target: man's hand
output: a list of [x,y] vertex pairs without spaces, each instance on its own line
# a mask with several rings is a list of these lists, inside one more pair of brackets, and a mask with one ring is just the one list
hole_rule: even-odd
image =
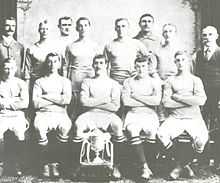
[[181,101],[182,99],[182,95],[178,94],[174,94],[171,96],[171,100],[172,99],[176,101]]

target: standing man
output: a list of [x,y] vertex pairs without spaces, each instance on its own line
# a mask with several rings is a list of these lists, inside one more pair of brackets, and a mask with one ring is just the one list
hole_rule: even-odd
[[160,46],[160,48],[157,53],[159,58],[158,67],[158,71],[160,76],[162,80],[166,80],[169,76],[175,76],[177,72],[176,64],[174,62],[174,56],[177,51],[180,50],[179,45],[177,41],[177,29],[175,25],[170,23],[166,23],[168,24],[163,25],[162,31],[162,35],[164,39]]
[[29,77],[26,79],[30,79],[30,86],[32,89],[34,81],[39,78],[44,74],[43,71],[44,64],[46,57],[49,52],[53,52],[56,48],[56,44],[55,46],[54,43],[50,38],[50,31],[49,33],[50,26],[48,21],[46,20],[45,20],[41,22],[40,21],[38,30],[40,37],[39,41],[36,42],[33,46],[28,49],[27,50],[26,59],[27,69],[29,73]]
[[[120,106],[120,87],[118,83],[110,78],[107,74],[107,63],[104,55],[96,55],[93,60],[93,66],[95,73],[94,77],[89,79],[85,79],[82,84],[80,95],[80,100],[83,106],[87,108],[88,112],[81,114],[77,119],[75,123],[75,134],[73,140],[73,156],[75,159],[75,163],[79,161],[79,155],[82,141],[86,132],[91,131],[98,128],[99,129],[110,132],[112,136],[111,140],[113,141],[114,145],[114,162],[113,177],[117,179],[121,178],[121,174],[118,168],[119,164],[119,158],[123,157],[121,156],[122,148],[122,143],[125,139],[122,129],[123,124],[121,120],[115,113]],[[77,165],[75,165],[75,170],[77,170]]]
[[0,59],[2,62],[7,58],[13,57],[15,62],[16,62],[17,68],[15,75],[20,78],[24,79],[25,78],[24,69],[24,49],[23,45],[16,41],[13,36],[14,36],[16,28],[16,19],[13,17],[6,17],[8,18],[4,18],[2,24],[2,29],[3,27],[2,34],[0,40]]
[[160,44],[159,38],[154,34],[154,24],[155,22],[154,17],[150,14],[146,13],[141,16],[139,20],[139,26],[141,30],[140,31],[134,38],[139,40],[145,45],[148,50],[155,54],[157,54],[158,49]]
[[68,75],[67,74],[67,65],[65,57],[65,52],[67,45],[71,44],[73,40],[73,33],[72,35],[73,27],[73,21],[71,17],[65,16],[60,18],[59,17],[58,23],[58,27],[60,32],[60,36],[58,38],[56,47],[58,47],[57,51],[59,52],[62,59],[62,63],[61,74],[64,76]]
[[120,18],[115,20],[115,30],[117,34],[117,38],[105,46],[105,48],[104,52],[109,63],[109,67],[110,75],[111,78],[117,81],[122,85],[123,85],[124,80],[134,75],[135,75],[134,62],[135,58],[139,56],[147,55],[148,53],[147,49],[139,40],[133,39],[130,37],[129,32],[129,24],[128,19],[124,18]]
[[76,25],[76,32],[77,30],[79,36],[78,39],[71,44],[67,46],[66,50],[67,70],[67,77],[71,80],[72,84],[72,99],[71,104],[69,110],[70,115],[73,120],[81,113],[80,105],[79,100],[79,95],[82,81],[86,78],[90,78],[94,76],[94,72],[92,66],[92,61],[94,56],[99,53],[98,45],[90,38],[91,24],[90,20],[85,17],[81,17],[77,20]]
[[218,102],[220,99],[220,49],[216,42],[218,38],[218,33],[216,28],[212,26],[206,26],[202,31],[201,37],[202,39],[202,43],[201,50],[198,51],[196,55],[195,70],[196,75],[198,75],[203,80],[205,88],[205,90],[207,94],[207,100],[203,110],[204,117],[206,121],[210,120],[209,124],[211,129],[212,129],[216,119],[217,119],[218,122],[220,119],[218,107]]
[[[174,61],[174,56],[177,51],[180,50],[179,45],[177,42],[177,29],[175,25],[170,23],[168,23],[163,26],[162,31],[163,41],[162,41],[157,53],[158,59],[158,65],[157,67],[158,73],[162,81],[163,81],[162,84],[164,84],[165,80],[171,76],[175,76],[177,74],[177,70],[176,65]],[[167,112],[163,106],[163,104],[162,104],[158,107],[158,111],[159,119],[161,122],[164,121],[167,116]]]
[[[49,177],[51,172],[53,177],[57,177],[60,175],[58,167],[59,163],[64,164],[64,160],[67,155],[67,149],[68,135],[72,125],[71,121],[68,116],[66,110],[66,105],[70,104],[71,96],[71,83],[67,78],[63,77],[58,74],[58,70],[60,67],[60,56],[56,53],[49,53],[46,57],[44,66],[46,71],[44,76],[37,80],[34,85],[33,92],[33,100],[34,106],[36,110],[36,116],[34,122],[34,126],[37,132],[40,160],[40,165],[42,176]],[[56,144],[52,146],[53,148],[48,148],[48,142],[47,133],[53,130],[57,132]]]
[[[161,87],[160,83],[157,78],[154,78],[149,75],[149,60],[150,56],[146,57],[142,57],[135,60],[135,68],[137,72],[136,76],[129,78],[125,80],[122,92],[122,98],[124,105],[130,108],[126,116],[124,126],[129,135],[129,142],[132,153],[133,156],[140,169],[140,175],[141,179],[148,180],[152,174],[152,172],[148,166],[146,159],[146,157],[152,159],[156,160],[156,152],[152,152],[156,150],[156,136],[157,130],[159,126],[159,120],[157,115],[155,111],[155,106],[159,106],[161,99]],[[146,137],[144,143],[142,143],[142,139],[139,137],[143,131]],[[155,153],[151,157],[149,155]]]
[[25,139],[25,132],[29,126],[24,114],[23,110],[28,107],[28,88],[25,82],[15,76],[17,64],[16,66],[16,60],[12,57],[11,57],[1,61],[0,68],[1,72],[0,77],[0,143],[0,149],[2,154],[2,146],[5,144],[3,143],[4,137],[4,133],[8,130],[13,131],[17,139],[15,143],[11,149],[15,152],[5,152],[13,155],[16,157],[10,157],[11,159],[15,159],[16,176],[22,176],[22,165],[24,161]]
[[[217,45],[216,40],[217,40],[219,36],[216,28],[212,26],[208,26],[204,28],[203,27],[201,37],[202,39],[201,44],[202,42],[201,49],[197,52],[196,56],[195,69],[196,76],[197,74],[203,80],[207,96],[207,100],[204,106],[203,111],[203,115],[206,122],[209,130],[213,130],[216,125],[219,129],[220,120],[219,109],[218,107],[220,99],[220,47]],[[219,145],[220,143],[219,138],[219,134],[218,134],[215,140],[215,145],[217,146],[217,150],[215,160],[216,169],[218,174],[220,173],[220,168]]]
[[[204,105],[206,100],[206,96],[202,82],[199,78],[195,76],[190,73],[190,61],[187,54],[182,51],[180,51],[175,54],[175,61],[177,68],[178,72],[176,76],[168,78],[167,82],[164,88],[164,95],[162,101],[165,107],[169,109],[169,116],[160,127],[158,131],[158,137],[167,152],[171,152],[173,145],[173,140],[184,132],[187,132],[191,137],[193,141],[193,148],[198,154],[202,153],[206,144],[208,140],[208,131],[204,121],[201,114],[199,105]],[[179,179],[184,167],[186,169],[190,176],[194,175],[193,171],[188,165],[192,159],[192,153],[189,158],[189,156],[185,156],[185,154],[181,152],[180,154],[175,151],[174,154],[176,162],[176,165],[169,175],[170,179]]]

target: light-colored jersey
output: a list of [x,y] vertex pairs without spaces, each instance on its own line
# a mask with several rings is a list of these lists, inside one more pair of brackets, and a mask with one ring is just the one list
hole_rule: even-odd
[[[84,80],[81,87],[81,91],[80,94],[81,100],[87,101],[87,103],[90,103],[90,100],[96,99],[100,99],[101,102],[102,100],[103,99],[108,99],[109,97],[109,102],[107,103],[111,103],[114,104],[119,107],[120,105],[120,85],[115,81],[108,77],[103,77],[105,78],[89,78]],[[96,108],[96,106],[92,106],[90,107],[91,111],[104,111],[105,113],[105,110],[103,109]]]
[[[154,96],[158,95],[159,99],[161,98],[161,85],[158,79],[150,77],[147,77],[143,79],[137,79],[137,76],[131,78],[129,78],[125,80],[123,87],[122,94],[122,99],[125,95],[125,97],[129,97],[133,94],[148,96]],[[142,106],[137,106],[136,103],[137,101],[133,99],[131,102],[134,101],[133,106],[128,106],[131,107],[131,112],[145,112],[150,114],[155,113],[154,106],[147,106],[143,104]]]
[[134,38],[141,41],[146,47],[147,49],[155,54],[157,54],[160,44],[159,37],[157,36],[152,33],[148,34],[149,35],[145,35],[144,33],[140,31]]
[[168,78],[170,76],[175,76],[177,73],[177,69],[176,65],[174,61],[175,60],[174,56],[176,52],[180,50],[178,46],[178,44],[175,44],[171,46],[169,45],[161,45],[159,49],[157,54],[159,59],[158,66],[158,72],[160,76],[163,80]]
[[0,104],[2,100],[3,101],[7,103],[7,105],[6,109],[0,111],[0,116],[10,116],[17,115],[15,114],[21,112],[20,110],[24,109],[28,107],[29,94],[28,93],[28,88],[25,82],[18,78],[14,77],[5,81],[1,80],[0,83]]
[[105,48],[104,52],[110,64],[110,77],[117,81],[121,84],[123,84],[123,81],[129,77],[131,77],[135,72],[134,66],[134,62],[137,57],[137,56],[141,56],[149,54],[146,47],[138,40],[130,38],[124,40],[116,39],[114,40],[110,43],[105,46]]
[[98,46],[94,41],[90,40],[76,40],[71,44],[67,46],[66,51],[67,71],[67,77],[71,80],[72,84],[72,90],[75,91],[79,92],[82,81],[86,78],[89,78],[94,76],[94,71],[92,67],[93,60],[94,56],[100,53],[99,51],[100,51]]
[[[72,94],[71,89],[71,83],[68,79],[57,74],[58,75],[52,76],[46,76],[42,77],[35,82],[33,92],[33,100],[35,108],[40,111],[45,112],[64,112],[66,111],[65,106],[70,103],[71,98]],[[44,95],[49,96],[49,97],[54,99],[59,100],[58,104],[53,104],[45,105],[48,104],[48,100],[44,99]]]
[[71,44],[67,46],[66,51],[66,57],[68,64],[68,74],[70,74],[71,70],[83,70],[92,69],[92,65],[93,59],[94,56],[99,53],[99,49],[97,44],[94,41],[90,40],[84,40],[80,41],[79,40],[75,41]]
[[[201,111],[200,113],[199,103],[204,103],[206,99],[206,95],[204,89],[201,79],[191,74],[186,74],[188,75],[184,77],[180,76],[175,76],[168,78],[167,82],[165,83],[164,90],[164,95],[162,100],[164,104],[165,108],[168,105],[177,105],[177,107],[171,107],[169,108],[169,112],[171,116],[179,119],[186,119],[201,118]],[[172,97],[173,94],[179,94],[187,97],[190,96],[192,101],[197,101],[194,103],[198,103],[198,104],[190,105],[179,103],[173,100]]]
[[66,51],[66,47],[72,43],[73,41],[73,40],[72,36],[59,36],[56,41],[56,47],[57,51],[60,55],[62,62],[62,70],[61,72],[63,76],[66,76],[67,74],[67,62],[65,57]]
[[41,77],[43,74],[44,63],[47,55],[48,54],[51,52],[57,52],[57,50],[55,42],[51,41],[49,41],[42,43],[38,42],[34,44],[34,45],[27,50],[26,59],[26,63],[27,63],[31,79],[32,78],[36,78],[34,79]]

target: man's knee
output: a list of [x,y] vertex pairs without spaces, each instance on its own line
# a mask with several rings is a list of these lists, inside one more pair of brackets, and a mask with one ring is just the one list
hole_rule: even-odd
[[126,130],[129,136],[131,137],[135,137],[140,135],[140,128],[136,125],[128,125],[126,128]]

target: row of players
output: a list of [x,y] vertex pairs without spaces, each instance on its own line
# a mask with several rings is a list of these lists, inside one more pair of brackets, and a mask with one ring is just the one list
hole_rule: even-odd
[[[170,77],[166,82],[162,96],[161,82],[157,78],[153,78],[149,73],[152,66],[151,55],[136,58],[134,62],[134,66],[136,70],[136,75],[125,80],[122,89],[119,83],[109,77],[107,73],[107,62],[104,55],[97,55],[93,58],[93,62],[92,66],[95,73],[94,77],[83,80],[80,95],[80,102],[87,110],[78,117],[73,125],[72,154],[73,161],[72,170],[73,175],[78,166],[80,147],[86,132],[93,130],[97,128],[111,133],[112,137],[111,139],[114,144],[114,163],[113,176],[120,179],[121,175],[118,166],[120,162],[120,157],[125,156],[121,154],[124,143],[126,139],[129,147],[139,166],[140,179],[149,180],[153,173],[147,163],[144,151],[143,145],[147,146],[145,150],[150,151],[155,148],[156,140],[156,135],[162,143],[164,149],[168,151],[172,148],[172,140],[181,134],[185,131],[192,137],[194,150],[198,153],[202,153],[208,138],[208,131],[201,115],[199,106],[204,104],[206,100],[206,96],[202,82],[199,78],[190,73],[190,63],[188,55],[184,51],[180,51],[175,54],[175,63],[178,71],[176,76]],[[49,53],[46,58],[44,66],[45,70],[45,75],[35,81],[33,89],[33,102],[36,113],[34,121],[34,127],[37,134],[39,153],[40,151],[40,163],[43,175],[48,177],[51,167],[54,176],[59,176],[57,161],[62,163],[62,167],[65,167],[65,155],[63,152],[67,150],[69,134],[71,129],[72,123],[67,114],[65,106],[69,104],[71,99],[71,82],[66,78],[59,75],[58,70],[60,67],[60,56],[56,53]],[[0,83],[1,105],[0,126],[1,124],[0,136],[3,140],[3,135],[8,129],[14,131],[18,139],[17,151],[18,165],[23,160],[21,155],[28,123],[22,110],[28,107],[28,89],[24,81],[15,77],[16,67],[14,60],[11,57],[2,63],[2,75]],[[179,162],[177,159],[177,166],[171,172],[169,176],[173,179],[177,179],[185,167],[192,176],[192,170],[188,165],[189,161]],[[169,109],[169,116],[160,126],[159,121],[155,108],[160,104],[161,100],[165,107]],[[57,141],[56,148],[48,153],[47,146],[48,142],[47,133],[54,129],[57,131]],[[120,106],[120,98],[123,102],[123,105],[129,107],[124,123],[116,114]],[[49,154],[56,154],[55,163],[53,162],[50,166],[46,163]],[[140,137],[141,130],[145,133],[146,138],[143,142]],[[18,174],[21,174],[21,170],[17,167]],[[127,135],[125,136],[123,130]]]
[[[63,63],[61,69],[61,73],[72,81],[73,108],[78,110],[79,100],[79,93],[82,80],[85,78],[94,76],[91,61],[96,54],[101,52],[97,43],[90,39],[91,24],[90,19],[83,17],[79,18],[76,22],[76,29],[78,33],[78,39],[73,41],[70,33],[73,22],[70,17],[60,17],[58,25],[61,35],[56,41],[50,39],[50,29],[49,22],[44,21],[39,24],[39,30],[40,39],[32,46],[25,51],[22,45],[13,39],[16,26],[16,22],[14,18],[10,17],[3,20],[3,28],[0,43],[0,59],[3,60],[12,56],[16,59],[18,69],[16,76],[30,82],[30,86],[33,87],[33,82],[42,75],[42,67],[46,57],[49,52],[58,52],[62,57]],[[164,40],[160,42],[153,29],[155,21],[154,17],[150,14],[145,14],[141,16],[139,21],[140,31],[134,39],[129,35],[129,21],[125,18],[120,18],[115,21],[115,30],[118,36],[104,47],[104,53],[108,61],[110,77],[122,84],[127,77],[134,75],[133,61],[137,55],[145,55],[152,51],[157,57],[155,64],[153,73],[157,71],[161,79],[164,80],[168,77],[176,74],[176,68],[172,58],[175,52],[183,49],[182,41],[177,39],[177,29],[175,25],[169,23],[164,25],[162,29],[162,35]],[[195,61],[194,70],[196,74],[203,80],[208,98],[207,102],[204,108],[204,113],[206,118],[213,118],[211,121],[218,117],[217,112],[217,105],[220,81],[219,77],[220,69],[218,65],[219,53],[219,48],[216,43],[218,36],[216,27],[208,26],[202,30],[201,39],[201,49],[197,52]],[[70,113],[72,113],[72,119],[76,118],[80,111],[75,110]]]

